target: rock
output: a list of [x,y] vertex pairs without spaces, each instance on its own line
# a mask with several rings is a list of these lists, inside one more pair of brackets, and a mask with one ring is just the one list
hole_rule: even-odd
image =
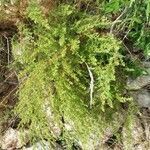
[[[142,75],[144,76],[140,76],[134,80],[133,80],[129,82],[128,80],[127,85],[127,89],[128,89],[130,94],[133,98],[138,104],[140,107],[144,107],[149,108],[150,106],[150,92],[148,88],[148,87],[150,84],[150,75]],[[147,65],[149,65],[148,63]]]
[[148,144],[145,144],[144,142],[136,145],[135,145],[133,150],[148,150],[149,148],[150,147],[146,145]]
[[47,150],[51,149],[51,146],[48,142],[44,141],[43,142],[41,141],[36,143],[35,144],[28,148],[23,148],[23,150]]
[[66,130],[71,132],[71,130],[72,132],[74,128],[72,127],[74,126],[69,123],[64,123],[64,127]]
[[134,122],[133,123],[130,132],[128,129],[124,127],[122,133],[123,140],[122,138],[123,148],[125,150],[149,150],[147,149],[148,147],[149,141],[145,139],[144,130],[142,123],[140,119],[136,117]]
[[4,150],[12,150],[23,147],[23,146],[27,144],[28,140],[27,135],[27,131],[24,131],[24,133],[22,133],[14,129],[10,128],[9,128],[4,135],[1,140],[1,148]]
[[55,143],[51,144],[47,141],[40,141],[38,142],[33,145],[27,148],[25,147],[24,146],[23,150],[63,150],[60,145],[59,145]]
[[150,93],[147,89],[143,89],[139,91],[137,95],[137,100],[138,104],[142,107],[150,107]]
[[120,130],[120,128],[124,122],[125,121],[124,119],[126,115],[126,112],[124,110],[120,110],[120,112],[115,114],[114,114],[113,118],[114,118],[113,122],[107,125],[99,137],[99,135],[97,135],[97,130],[96,130],[90,134],[88,138],[88,142],[85,144],[84,145],[80,142],[78,142],[78,145],[80,145],[81,149],[90,150],[104,150],[108,148],[108,145],[107,147],[106,143],[110,137],[111,137]]
[[146,76],[140,76],[134,80],[129,82],[128,80],[127,84],[127,89],[130,90],[138,90],[150,84],[150,76],[148,75]]
[[140,90],[135,92],[131,92],[131,96],[132,96],[134,100],[136,100],[139,106],[142,107],[150,108],[150,91],[147,89],[142,89]]
[[146,61],[145,61],[143,62],[142,63],[143,67],[146,68],[150,68],[150,62]]
[[142,64],[143,68],[145,68],[145,70],[148,74],[149,76],[150,74],[150,61],[143,61]]
[[150,109],[143,108],[142,107],[141,112],[139,115],[141,121],[144,129],[144,131],[145,138],[148,142],[149,140],[149,147],[150,145]]
[[55,138],[58,138],[61,134],[61,128],[55,120],[55,116],[52,109],[51,108],[48,102],[49,101],[45,102],[45,104],[43,106],[43,111],[45,112],[47,119],[49,123],[49,125],[53,134]]

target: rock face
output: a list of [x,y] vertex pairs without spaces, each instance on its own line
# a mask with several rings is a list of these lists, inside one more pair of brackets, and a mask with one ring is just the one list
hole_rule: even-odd
[[28,140],[27,136],[27,132],[26,131],[22,134],[18,131],[11,128],[9,128],[6,132],[2,138],[1,136],[1,141],[0,145],[2,146],[0,146],[2,150],[12,150],[20,148],[27,144]]
[[131,95],[136,102],[137,102],[140,107],[143,107],[150,108],[150,91],[147,89],[141,89],[137,91],[133,91],[132,90]]
[[56,123],[54,119],[55,117],[55,116],[51,108],[48,103],[49,102],[45,102],[44,106],[43,104],[43,109],[46,115],[47,119],[49,123],[49,125],[54,136],[57,138],[61,135],[61,130],[60,126]]
[[26,150],[63,150],[62,147],[61,148],[58,144],[54,143],[52,144],[54,145],[51,144],[47,141],[41,141],[37,142],[31,146],[27,148],[25,147],[21,149]]
[[150,108],[150,91],[146,89],[144,89],[140,90],[137,94],[137,100],[138,104],[142,107],[146,107]]
[[130,90],[139,90],[143,88],[148,85],[150,85],[150,75],[146,75],[148,76],[141,76],[132,81],[127,83],[127,88]]
[[129,91],[129,92],[135,101],[137,101],[137,102],[141,108],[142,107],[150,108],[150,88],[149,90],[150,84],[150,62],[148,62],[144,61],[143,63],[142,61],[142,65],[145,69],[147,73],[147,75],[143,75],[138,77],[134,80],[132,80],[129,82],[127,82],[127,88]]
[[137,145],[142,142],[143,136],[143,129],[142,127],[139,119],[135,119],[137,120],[132,125],[131,129],[132,127],[131,133],[129,133],[129,131],[125,128],[123,128],[123,133],[122,131],[123,135],[122,133],[123,137],[123,141],[122,139],[123,143],[125,149],[131,148],[130,149],[132,148],[133,150],[134,145]]
[[148,87],[150,84],[150,75],[146,75],[148,76],[141,76],[132,81],[127,83],[127,87],[130,92],[130,94],[133,98],[138,103],[140,107],[145,107],[150,108],[150,89],[149,91]]
[[[124,126],[122,133],[122,137],[123,137],[122,141],[123,145],[123,150],[148,150],[150,145],[150,131],[149,123],[150,123],[147,119],[148,115],[146,115],[143,113],[139,116],[141,117],[136,117],[132,125],[131,124],[131,129],[129,132]],[[147,131],[148,129],[149,131]]]

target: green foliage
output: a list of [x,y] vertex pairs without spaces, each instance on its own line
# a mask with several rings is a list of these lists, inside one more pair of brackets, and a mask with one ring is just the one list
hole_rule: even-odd
[[[140,54],[141,58],[142,55],[142,59],[148,60],[149,59],[150,47],[150,41],[149,43],[150,35],[150,29],[149,31],[150,25],[150,0],[144,0],[146,1],[138,0],[112,0],[110,1],[103,1],[103,5],[100,5],[102,1],[99,1],[100,8],[102,13],[113,21],[111,29],[113,33],[120,37],[125,44],[125,45],[128,50],[127,50],[130,55],[130,59],[126,60],[125,61],[127,68],[126,68],[128,76],[136,77],[145,73],[145,70],[141,67],[140,66],[140,59],[136,62],[134,59],[134,55]],[[136,54],[134,54],[134,50],[136,50]],[[123,53],[126,55],[125,51]],[[135,56],[138,58],[139,56]]]
[[[136,47],[143,50],[145,56],[149,56],[150,50],[150,44],[149,40],[150,36],[150,32],[149,28],[150,24],[150,0],[143,0],[145,1],[139,0],[111,0],[110,2],[106,2],[104,3],[103,12],[107,14],[110,18],[111,17],[117,18],[123,11],[124,13],[119,20],[117,20],[115,30],[123,33],[125,34],[125,37],[127,37],[131,40],[133,41],[135,47]],[[125,13],[124,10],[124,9],[126,9]]]
[[149,40],[150,36],[150,29],[149,31],[150,19],[149,15],[150,13],[150,0],[145,0],[147,1],[135,1],[133,5],[131,5],[130,12],[131,10],[131,15],[127,18],[128,19],[124,21],[130,20],[129,30],[132,31],[129,34],[129,39],[130,37],[135,41],[138,41],[136,42],[135,42],[135,46],[139,48],[140,49],[142,49],[145,54],[145,55],[149,56],[150,50],[150,44]]
[[132,78],[137,78],[137,77],[142,75],[147,74],[146,68],[145,70],[141,65],[139,61],[134,61],[136,62],[130,61],[128,61],[127,64],[128,67],[126,69],[126,74],[127,74]]
[[[19,89],[19,101],[15,111],[21,119],[20,127],[28,127],[31,131],[31,138],[49,139],[49,140],[58,138],[51,128],[50,122],[52,122],[62,130],[65,141],[69,144],[78,139],[84,146],[88,140],[90,135],[93,134],[98,137],[106,127],[111,124],[113,115],[121,108],[120,103],[130,100],[122,96],[117,82],[119,82],[116,78],[116,66],[124,65],[120,51],[121,46],[121,42],[111,34],[98,31],[109,29],[111,22],[104,16],[100,14],[91,15],[91,13],[79,11],[75,6],[67,5],[61,5],[55,10],[50,13],[48,18],[45,18],[37,3],[31,2],[27,9],[26,14],[27,18],[30,22],[30,24],[21,23],[19,27],[19,37],[13,44],[13,52],[20,70],[19,76],[22,83]],[[71,125],[73,129],[72,131],[68,131],[64,126],[64,122]],[[94,79],[94,90],[90,85],[91,77],[89,69]],[[47,113],[48,108],[54,116],[50,121]],[[90,93],[93,89],[92,98],[90,100]],[[62,116],[64,121],[62,123]]]

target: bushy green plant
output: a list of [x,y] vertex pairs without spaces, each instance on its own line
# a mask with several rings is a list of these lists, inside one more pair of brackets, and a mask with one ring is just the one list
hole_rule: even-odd
[[[57,138],[50,127],[45,107],[50,109],[55,117],[53,121],[62,129],[63,135],[67,143],[71,143],[77,139],[85,144],[88,140],[90,134],[94,134],[99,137],[105,127],[106,129],[108,119],[112,120],[113,115],[121,108],[120,104],[129,100],[122,96],[116,78],[116,67],[124,65],[120,51],[121,46],[121,42],[112,35],[113,34],[98,32],[110,28],[110,21],[104,16],[98,13],[93,14],[83,11],[79,11],[76,6],[66,5],[61,5],[51,12],[47,18],[45,17],[37,3],[31,2],[27,8],[26,15],[29,23],[23,23],[19,25],[19,38],[16,38],[13,44],[13,51],[19,71],[19,75],[21,83],[18,94],[19,94],[19,101],[15,111],[21,119],[20,126],[23,127],[28,127],[31,131],[31,137],[51,140]],[[68,131],[64,126],[65,123],[71,124],[73,131]]]
[[133,46],[137,48],[137,49],[141,49],[146,57],[149,56],[150,50],[150,46],[149,42],[150,34],[149,26],[150,24],[150,0],[143,0],[145,1],[139,0],[112,0],[108,2],[104,1],[103,7],[102,11],[114,20],[115,24],[115,29],[113,30],[119,34],[124,34],[124,38],[128,38],[133,42]]

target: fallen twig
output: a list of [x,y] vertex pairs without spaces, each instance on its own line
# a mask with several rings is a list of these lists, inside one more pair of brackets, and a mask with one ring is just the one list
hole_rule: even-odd
[[90,82],[90,110],[92,108],[93,102],[93,98],[94,84],[94,78],[90,68],[87,63],[85,63],[87,67],[91,81]]
[[124,14],[125,12],[126,14],[127,8],[126,6],[125,8],[121,14],[120,13],[120,17],[119,15],[114,22],[113,22],[111,27],[110,30],[110,34],[112,34],[113,30],[115,25]]
[[7,50],[8,58],[7,56],[8,66],[10,63],[10,50],[9,39],[4,35],[3,35],[7,42]]

